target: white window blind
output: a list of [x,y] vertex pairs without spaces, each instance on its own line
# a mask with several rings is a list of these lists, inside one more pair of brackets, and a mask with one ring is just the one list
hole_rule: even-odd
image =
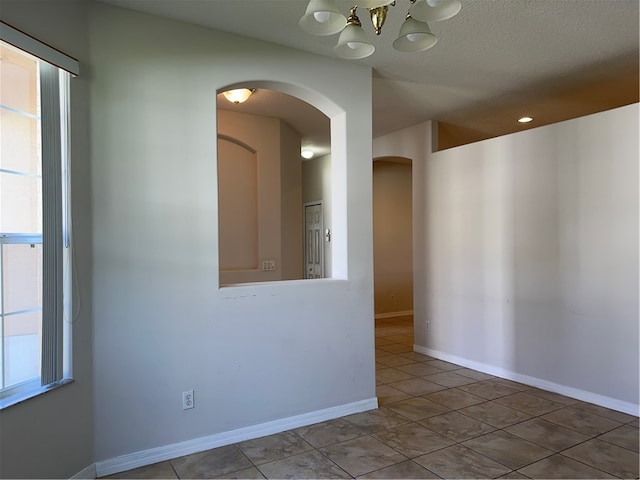
[[[63,320],[71,291],[68,277],[71,245],[68,227],[68,130],[69,76],[80,73],[77,60],[0,21],[0,46],[9,60],[1,64],[0,107],[3,143],[0,159],[0,185],[3,202],[0,209],[0,314],[0,408],[6,407],[66,382],[71,376],[70,350],[71,324]],[[20,362],[33,363],[34,357],[41,360],[39,367],[23,368]],[[28,223],[21,220],[26,210],[33,219]],[[39,337],[36,355],[31,338]],[[21,69],[20,62],[37,66]],[[26,181],[31,182],[25,194],[24,185]],[[34,332],[33,324],[37,319],[38,331]],[[25,210],[25,197],[31,206]],[[14,307],[21,304],[16,298],[29,307]],[[38,126],[25,126],[29,122]],[[35,272],[26,276],[25,271]],[[31,133],[23,134],[25,128]]]

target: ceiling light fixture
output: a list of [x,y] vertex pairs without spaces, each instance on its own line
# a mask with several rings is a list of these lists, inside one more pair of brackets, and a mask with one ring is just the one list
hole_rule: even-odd
[[313,158],[314,154],[314,152],[308,149],[302,149],[301,152],[301,156],[305,159],[309,159]]
[[531,117],[525,116],[518,119],[519,124],[520,123],[528,123],[534,120],[533,119],[532,117]]
[[[298,23],[309,34],[322,36],[331,35],[341,32],[334,50],[339,57],[347,59],[358,59],[367,57],[374,53],[375,47],[367,37],[356,12],[358,8],[367,8],[376,35],[380,35],[391,6],[395,6],[401,0],[353,0],[358,2],[352,7],[348,18],[341,14],[335,0],[310,0],[304,15]],[[393,43],[395,49],[402,52],[415,52],[427,50],[436,44],[437,38],[431,31],[427,22],[441,21],[451,18],[460,11],[462,6],[459,0],[408,0],[409,6],[405,20],[400,29],[399,36]]]
[[222,92],[225,98],[230,102],[235,104],[239,104],[245,102],[255,91],[255,89],[240,88],[242,89],[235,89]]

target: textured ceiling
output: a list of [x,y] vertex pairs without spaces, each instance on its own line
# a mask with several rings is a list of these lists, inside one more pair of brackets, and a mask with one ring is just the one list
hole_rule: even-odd
[[[395,51],[391,45],[398,32],[409,5],[409,0],[398,0],[391,8],[381,36],[376,37],[364,11],[358,14],[377,49],[372,56],[355,62],[373,67],[373,132],[376,137],[427,120],[440,120],[451,128],[486,137],[502,133],[520,112],[538,112],[533,126],[549,123],[543,117],[566,119],[592,112],[584,107],[598,89],[605,91],[595,95],[605,102],[612,89],[627,91],[620,104],[637,102],[638,86],[639,0],[462,0],[462,11],[453,19],[431,23],[431,29],[438,37],[438,43],[428,51],[408,54]],[[107,3],[181,20],[332,57],[337,36],[317,37],[308,35],[299,28],[298,22],[308,3],[303,0],[102,0]],[[342,12],[347,16],[351,1],[337,0]],[[581,113],[567,113],[574,105]],[[572,96],[575,91],[583,91],[583,96]]]

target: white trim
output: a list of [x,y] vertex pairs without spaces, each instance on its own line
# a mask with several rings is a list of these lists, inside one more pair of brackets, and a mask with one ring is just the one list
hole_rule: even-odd
[[223,446],[272,434],[337,418],[348,415],[378,408],[377,397],[369,399],[272,421],[181,442],[132,453],[109,459],[96,462],[96,472],[98,477],[102,477],[167,460]]
[[68,72],[75,76],[79,76],[79,62],[74,58],[69,56],[64,53],[5,23],[0,20],[0,39],[42,60]]
[[374,318],[377,319],[383,319],[396,317],[413,315],[413,310],[409,310],[407,311],[391,312],[375,314]]
[[635,416],[639,416],[640,406],[635,404],[599,394],[552,382],[539,378],[517,373],[503,368],[467,359],[418,345],[414,345],[413,348],[415,352],[426,355],[445,361],[478,371],[538,388],[570,397],[579,400]]
[[97,478],[96,464],[93,464],[86,467],[82,470],[70,478],[70,480],[80,479],[87,480],[93,480]]

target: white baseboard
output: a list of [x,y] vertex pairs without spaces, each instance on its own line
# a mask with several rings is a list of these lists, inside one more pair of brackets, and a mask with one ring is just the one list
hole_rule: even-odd
[[539,378],[521,374],[499,367],[474,361],[418,345],[414,345],[414,351],[429,356],[485,373],[520,383],[556,393],[575,399],[632,415],[639,416],[640,406],[632,403],[620,400],[599,394],[555,383]]
[[374,317],[376,320],[379,319],[391,318],[396,317],[413,315],[413,310],[409,310],[407,311],[391,312],[374,314],[376,315]]
[[70,480],[74,480],[78,479],[87,480],[91,479],[92,480],[96,479],[97,477],[96,465],[94,464],[86,467],[82,470],[73,476],[72,476]]
[[378,407],[377,397],[369,399],[316,411],[229,431],[137,452],[97,462],[95,468],[99,477],[113,474],[191,454],[219,447],[276,433],[333,419],[352,414],[374,409]]

